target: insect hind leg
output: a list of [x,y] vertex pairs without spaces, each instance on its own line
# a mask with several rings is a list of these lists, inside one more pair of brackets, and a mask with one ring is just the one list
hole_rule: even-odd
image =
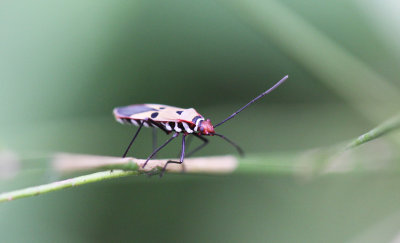
[[142,127],[143,127],[144,121],[142,121],[139,126],[139,127],[134,136],[129,144],[122,157],[123,158],[125,158],[134,141],[138,135]]
[[168,139],[165,143],[153,151],[151,154],[146,160],[142,167],[143,168],[147,165],[148,161],[152,158],[163,148],[174,139],[180,134],[176,132],[172,137]]
[[[153,152],[157,147],[157,129],[158,128],[154,127],[152,129],[152,144]],[[156,155],[153,157],[156,158]]]

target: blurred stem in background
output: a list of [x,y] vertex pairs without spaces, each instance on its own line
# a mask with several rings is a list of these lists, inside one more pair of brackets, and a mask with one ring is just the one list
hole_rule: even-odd
[[347,145],[346,149],[354,148],[374,139],[375,139],[388,133],[400,127],[400,113],[395,116],[381,124],[375,128],[364,134],[355,139]]
[[[236,14],[263,37],[271,40],[284,52],[316,76],[322,82],[333,90],[343,98],[367,119],[375,124],[380,123],[384,119],[398,111],[400,100],[400,92],[398,88],[386,80],[378,73],[343,48],[328,37],[322,33],[284,5],[274,0],[267,1],[251,0],[234,0],[232,1],[220,0],[221,3]],[[397,138],[391,139],[400,145],[400,140]]]

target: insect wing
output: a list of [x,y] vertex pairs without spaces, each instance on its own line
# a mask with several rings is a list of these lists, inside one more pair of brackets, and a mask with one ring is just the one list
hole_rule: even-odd
[[186,109],[180,114],[180,118],[179,116],[180,121],[184,121],[188,123],[192,123],[192,124],[196,125],[196,118],[202,118],[204,119],[195,109],[191,108],[187,109]]
[[122,107],[118,107],[113,110],[113,112],[116,118],[136,119],[142,119],[146,118],[146,114],[157,111],[157,110],[151,107],[144,104],[139,104],[137,105],[131,105]]
[[192,109],[194,108],[186,109],[177,107],[169,106],[163,105],[165,106],[160,107],[157,105],[150,104],[149,106],[153,108],[157,108],[158,110],[159,111],[149,112],[149,118],[150,118],[155,121],[164,122],[179,122],[183,121],[191,123],[194,117],[199,115],[196,110]]
[[166,122],[178,122],[183,121],[191,123],[194,117],[200,116],[196,110],[192,108],[188,109],[164,105],[156,104],[136,104],[122,107],[118,107],[114,109],[114,114],[117,119],[125,119],[146,120],[150,119],[155,121]]

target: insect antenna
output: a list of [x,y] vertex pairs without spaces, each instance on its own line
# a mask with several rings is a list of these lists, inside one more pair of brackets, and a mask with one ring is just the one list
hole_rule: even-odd
[[288,79],[288,75],[287,75],[284,77],[269,89],[258,96],[252,100],[250,102],[228,117],[221,122],[214,126],[214,128],[222,124],[231,119],[235,116],[240,112],[249,106],[257,100],[261,98],[272,91],[280,85],[285,81]]

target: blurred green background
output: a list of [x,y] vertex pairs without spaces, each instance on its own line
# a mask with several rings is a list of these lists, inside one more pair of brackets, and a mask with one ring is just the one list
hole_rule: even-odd
[[[122,154],[136,128],[117,124],[111,113],[113,107],[137,103],[159,103],[182,107],[193,107],[216,124],[287,74],[291,77],[284,85],[217,130],[240,144],[249,155],[267,156],[271,154],[284,154],[337,144],[359,135],[393,115],[399,109],[400,21],[398,14],[400,4],[396,1],[327,1],[307,0],[259,1],[255,0],[151,1],[16,1],[1,0],[0,6],[0,153],[2,160],[23,159],[19,173],[11,179],[4,165],[0,177],[0,192],[48,182],[59,178],[41,166],[47,162],[40,159],[46,153],[65,152],[117,156]],[[102,182],[12,202],[0,205],[0,242],[96,242],[100,241],[177,242],[392,242],[400,237],[400,176],[395,173],[325,175],[307,180],[288,174],[243,174],[221,176],[185,175],[167,175],[163,178],[138,176]],[[136,142],[130,155],[143,158],[151,152],[151,131],[146,129]],[[197,155],[214,155],[235,154],[234,149],[219,139],[212,139],[211,144]],[[179,150],[179,141],[161,152],[162,157],[176,156]],[[159,142],[168,138],[159,132]]]

